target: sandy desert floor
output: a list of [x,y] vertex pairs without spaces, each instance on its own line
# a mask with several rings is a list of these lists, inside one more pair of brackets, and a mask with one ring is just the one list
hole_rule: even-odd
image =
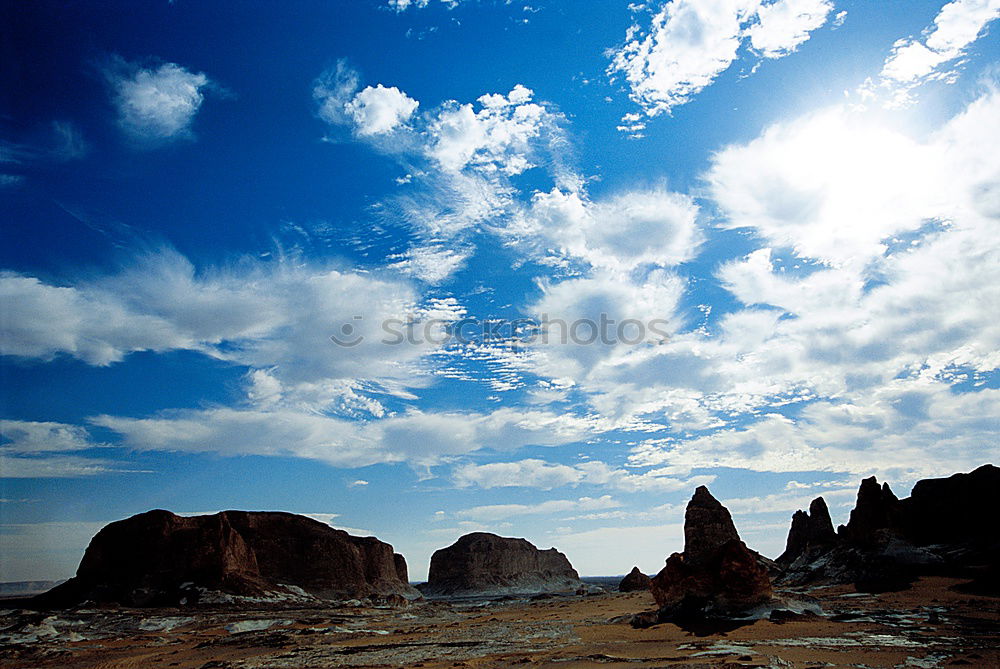
[[959,580],[929,577],[908,591],[878,595],[859,595],[850,587],[829,588],[808,593],[818,599],[824,613],[781,621],[763,620],[730,630],[682,629],[670,623],[636,630],[622,617],[654,607],[649,593],[613,594],[489,602],[417,602],[405,608],[211,609],[168,609],[146,610],[92,609],[50,614],[6,610],[0,613],[0,664],[7,669],[55,667],[121,668],[130,667],[235,668],[352,667],[561,667],[811,667],[834,666],[875,667],[1000,666],[1000,599],[962,594],[948,589]]

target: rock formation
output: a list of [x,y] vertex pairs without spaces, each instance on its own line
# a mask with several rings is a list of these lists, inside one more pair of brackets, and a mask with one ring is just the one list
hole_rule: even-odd
[[850,544],[862,546],[870,546],[881,542],[884,532],[890,532],[899,525],[899,501],[886,482],[879,486],[877,479],[873,476],[861,481],[855,508],[851,512],[848,524],[838,528],[838,535]]
[[395,552],[393,555],[393,561],[395,566],[397,578],[404,583],[408,583],[408,568],[404,556]]
[[811,502],[808,512],[800,510],[793,514],[791,525],[784,553],[775,561],[780,564],[789,564],[808,550],[827,547],[833,545],[837,539],[827,505],[822,497],[818,497]]
[[994,542],[998,539],[995,524],[987,519],[996,517],[1000,501],[1000,468],[986,464],[969,473],[958,473],[947,478],[922,480],[917,482],[911,492],[910,497],[901,501],[899,522],[903,535],[918,545],[969,542],[980,544]]
[[651,589],[651,581],[650,577],[640,571],[638,567],[634,566],[632,570],[622,580],[619,584],[618,589],[621,592],[647,591]]
[[208,592],[251,597],[310,596],[333,599],[395,594],[416,597],[420,595],[399,574],[406,569],[402,557],[394,554],[391,546],[373,537],[356,537],[312,519],[290,513],[227,511],[208,516],[180,517],[168,511],[154,510],[106,525],[91,541],[74,578],[36,599],[40,606],[69,606],[85,601],[116,603],[133,606],[192,604]]
[[1000,560],[1000,538],[986,518],[994,518],[1000,511],[996,490],[1000,489],[1000,468],[985,464],[971,473],[918,481],[908,498],[898,500],[887,484],[879,485],[875,477],[864,479],[860,486],[855,507],[846,526],[840,526],[834,541],[807,540],[807,534],[815,529],[811,507],[808,522],[802,518],[808,515],[800,511],[794,515],[785,553],[778,560],[786,569],[778,581],[784,585],[802,585],[812,583],[854,583],[858,590],[875,592],[905,588],[920,574],[971,575],[983,581]]
[[725,617],[742,613],[770,600],[772,592],[767,570],[740,539],[728,510],[711,495],[706,487],[697,488],[687,507],[685,518],[685,545],[683,553],[675,553],[668,558],[665,566],[652,580],[652,593],[659,607],[658,618],[660,622],[707,617]]
[[545,592],[571,592],[585,586],[565,556],[554,548],[540,550],[524,539],[501,537],[493,534],[477,532],[463,536],[452,545],[438,550],[432,555],[427,583],[417,586],[422,593],[432,596],[456,596],[522,594]]

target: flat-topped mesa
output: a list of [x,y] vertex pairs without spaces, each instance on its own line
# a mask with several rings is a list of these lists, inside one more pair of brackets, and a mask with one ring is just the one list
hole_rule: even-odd
[[831,546],[836,542],[837,536],[833,528],[832,520],[827,506],[823,497],[818,497],[811,502],[808,512],[800,510],[793,514],[785,551],[775,560],[780,564],[789,564],[805,552],[811,550],[820,549]]
[[571,592],[585,586],[565,556],[554,548],[540,550],[524,539],[502,537],[488,533],[477,532],[460,537],[453,545],[438,550],[432,555],[427,583],[417,586],[423,594],[433,596],[458,596],[523,594],[547,592]]
[[758,558],[740,539],[728,510],[703,486],[698,488],[688,505],[685,516],[685,548],[683,553],[675,553],[668,558],[665,566],[652,580],[652,593],[659,607],[658,617],[661,622],[687,618],[724,617],[744,612],[771,601],[772,591],[768,572]]
[[988,544],[998,542],[994,519],[1000,509],[1000,468],[987,463],[968,473],[958,473],[946,478],[920,480],[913,487],[910,497],[900,501],[900,511],[902,531],[907,538],[918,545],[954,543]]
[[621,592],[647,591],[651,589],[651,580],[649,576],[641,572],[637,566],[634,566],[632,570],[625,576],[619,584],[618,590]]
[[213,515],[182,517],[165,510],[154,510],[109,524],[92,539],[74,578],[35,599],[40,606],[71,606],[85,601],[140,606],[193,604],[207,592],[274,599],[308,596],[337,599],[385,595],[420,596],[400,575],[406,561],[394,554],[391,546],[373,537],[356,537],[308,517],[282,512],[225,511]]

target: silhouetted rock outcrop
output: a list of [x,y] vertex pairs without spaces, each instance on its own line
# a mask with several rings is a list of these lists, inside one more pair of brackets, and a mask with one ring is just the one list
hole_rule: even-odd
[[855,508],[851,511],[849,523],[838,528],[838,535],[848,543],[859,546],[870,546],[878,543],[885,538],[885,534],[898,529],[900,508],[899,501],[886,482],[879,486],[875,476],[862,480],[859,490]]
[[621,592],[645,591],[651,589],[651,580],[649,576],[641,572],[637,566],[634,566],[630,573],[625,576],[619,584],[618,590]]
[[1000,559],[1000,538],[987,519],[995,518],[1000,510],[1000,468],[985,465],[968,474],[957,474],[947,478],[920,480],[914,487],[910,497],[899,501],[886,484],[879,485],[875,476],[862,480],[855,507],[846,526],[839,527],[835,542],[825,543],[805,542],[806,524],[801,511],[794,515],[786,551],[778,560],[787,567],[778,581],[785,585],[854,583],[858,590],[875,592],[905,588],[920,574],[973,575],[986,591]]
[[922,480],[917,482],[911,492],[910,497],[901,501],[899,525],[904,536],[917,545],[968,543],[984,544],[997,541],[998,537],[994,521],[1000,508],[1000,468],[986,464],[969,473],[958,473],[947,478]]
[[808,512],[800,510],[793,514],[791,525],[784,553],[775,560],[780,564],[789,564],[809,549],[825,548],[833,545],[837,539],[827,505],[821,496],[812,501]]
[[399,576],[401,566],[406,567],[400,556],[395,556],[391,546],[373,537],[356,537],[312,519],[290,513],[227,511],[208,516],[182,517],[165,510],[154,510],[106,525],[91,541],[74,578],[35,599],[40,606],[68,606],[87,601],[143,606],[191,604],[207,597],[217,600],[229,595],[275,599],[302,597],[347,598],[395,594],[415,597],[420,595]]
[[572,592],[586,587],[565,556],[554,548],[540,550],[524,539],[502,537],[488,533],[477,532],[463,536],[451,546],[435,551],[431,559],[427,583],[417,586],[422,593],[433,596],[456,596],[522,594],[545,592]]
[[758,560],[757,555],[740,540],[729,511],[711,495],[707,488],[700,486],[687,506],[685,517],[685,552],[672,554],[667,560],[665,566],[652,580],[652,593],[659,607],[658,620],[662,622],[707,617],[726,617],[740,614],[769,601],[773,595],[767,570]]

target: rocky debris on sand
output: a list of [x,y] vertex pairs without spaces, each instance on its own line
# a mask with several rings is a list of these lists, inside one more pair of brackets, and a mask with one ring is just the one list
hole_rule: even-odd
[[580,588],[586,588],[564,554],[553,548],[541,551],[525,539],[502,537],[488,533],[476,532],[461,537],[451,546],[437,550],[432,556],[427,583],[417,586],[421,592],[430,596],[457,596],[526,594],[542,592],[573,592]]
[[32,605],[42,607],[68,607],[87,601],[135,606],[167,606],[196,603],[200,599],[222,601],[231,596],[264,600],[270,597],[338,599],[393,594],[418,598],[419,594],[399,575],[405,564],[389,545],[373,537],[356,537],[308,517],[282,512],[225,511],[213,515],[182,517],[165,510],[154,510],[109,524],[93,538],[73,579],[33,599]]
[[731,617],[768,603],[772,596],[770,579],[766,569],[740,539],[728,510],[711,495],[706,487],[697,488],[687,507],[685,518],[685,552],[672,554],[667,560],[665,566],[652,580],[651,589],[659,609],[657,616],[659,622],[689,619]]
[[649,576],[639,571],[639,567],[635,566],[622,580],[619,584],[618,589],[621,592],[629,592],[650,590],[652,581]]
[[[860,486],[855,507],[847,524],[840,527],[833,540],[816,540],[815,510],[822,498],[813,501],[809,514],[799,511],[793,516],[786,551],[777,561],[786,569],[777,582],[788,586],[853,583],[859,591],[880,592],[906,588],[917,576],[929,574],[968,575],[981,579],[1000,563],[1000,538],[986,519],[996,517],[1000,509],[996,491],[1000,488],[1000,468],[984,465],[971,473],[918,481],[908,498],[898,499],[887,484],[879,484],[875,477],[864,479]],[[828,538],[826,520],[822,520],[822,535]]]

